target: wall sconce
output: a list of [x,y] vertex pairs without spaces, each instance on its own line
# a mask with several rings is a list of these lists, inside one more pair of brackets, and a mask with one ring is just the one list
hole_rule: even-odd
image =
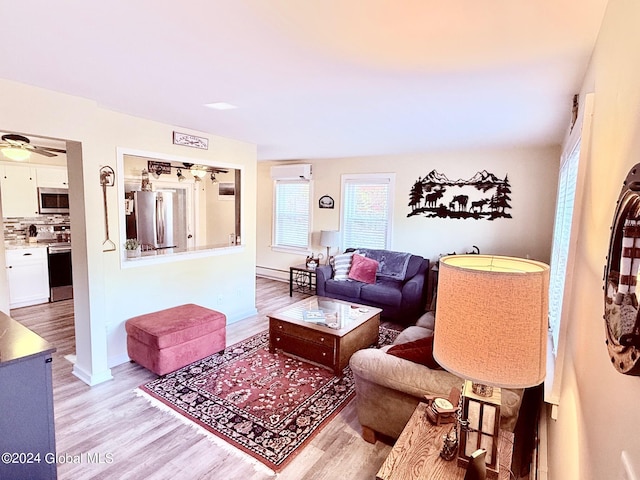
[[210,176],[212,184],[216,184],[218,183],[218,179],[217,181],[216,176],[214,172],[212,172]]
[[185,180],[185,178],[180,168],[179,169],[178,167],[177,172],[178,181],[181,182]]

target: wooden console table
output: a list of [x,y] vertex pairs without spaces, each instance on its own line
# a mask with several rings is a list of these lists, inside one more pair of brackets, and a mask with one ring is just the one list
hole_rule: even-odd
[[[452,424],[437,426],[432,425],[426,417],[427,404],[421,401],[376,476],[376,480],[463,480],[465,475],[465,469],[457,466],[457,460],[445,461],[439,456],[443,443],[443,437],[450,429]],[[498,448],[498,454],[500,461],[500,467],[499,480],[510,480],[509,470],[512,454],[513,434],[501,430]]]

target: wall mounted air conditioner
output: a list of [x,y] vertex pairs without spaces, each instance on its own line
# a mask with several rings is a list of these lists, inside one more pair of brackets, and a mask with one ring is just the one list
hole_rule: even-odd
[[311,164],[292,164],[290,165],[280,165],[271,167],[271,178],[274,180],[310,180],[312,177],[312,168]]

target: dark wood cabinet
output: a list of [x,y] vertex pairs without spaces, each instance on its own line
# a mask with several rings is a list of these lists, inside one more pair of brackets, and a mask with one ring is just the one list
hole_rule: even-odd
[[57,474],[52,382],[52,355],[55,350],[49,343],[5,314],[0,311],[0,456],[0,478],[23,479],[57,479]]

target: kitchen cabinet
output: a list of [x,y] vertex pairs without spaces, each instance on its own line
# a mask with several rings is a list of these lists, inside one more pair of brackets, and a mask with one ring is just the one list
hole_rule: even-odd
[[0,167],[0,190],[2,202],[2,212],[3,217],[34,217],[38,215],[38,204],[36,178],[36,169],[28,165],[13,165],[5,164]]
[[10,308],[16,308],[49,302],[49,282],[47,256],[47,246],[37,247],[6,249],[6,265],[9,287],[10,299]]
[[68,188],[68,173],[66,167],[39,167],[36,168],[37,187],[58,188]]
[[0,451],[3,455],[0,464],[0,479],[57,479],[54,410],[52,384],[52,355],[56,350],[52,345],[4,313],[0,312],[0,350],[3,354],[0,358],[0,418]]

